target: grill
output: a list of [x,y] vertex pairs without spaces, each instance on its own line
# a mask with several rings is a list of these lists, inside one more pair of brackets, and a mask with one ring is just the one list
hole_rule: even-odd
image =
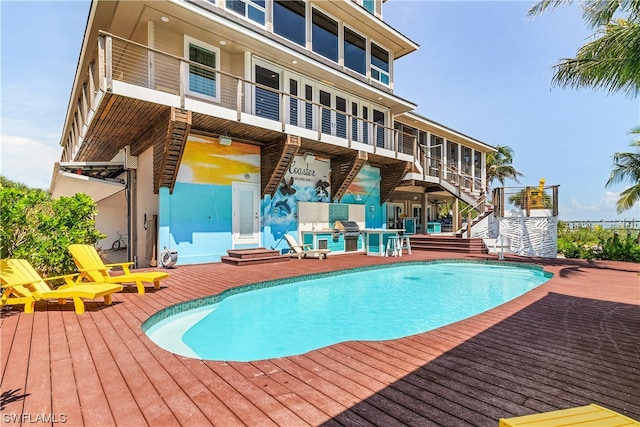
[[334,225],[334,240],[342,233],[344,238],[345,248],[345,252],[358,251],[358,239],[360,234],[360,230],[358,224],[354,221],[336,221]]

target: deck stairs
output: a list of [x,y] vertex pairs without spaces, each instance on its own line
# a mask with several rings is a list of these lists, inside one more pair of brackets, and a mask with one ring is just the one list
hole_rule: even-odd
[[[484,207],[485,211],[481,213],[475,218],[471,222],[471,229],[472,233],[470,236],[468,233],[469,228],[467,223],[465,222],[462,227],[455,233],[457,237],[470,237],[478,234],[473,232],[477,228],[476,226],[482,222],[486,218],[490,216],[493,212],[493,206],[488,205]],[[485,229],[486,229],[486,224],[483,224]]]
[[254,248],[250,249],[233,249],[227,250],[228,255],[220,258],[223,263],[239,266],[262,264],[284,262],[290,261],[291,257],[288,255],[281,255],[279,250],[271,250],[264,248]]
[[482,196],[479,192],[473,192],[458,185],[455,181],[444,178],[440,180],[441,187],[446,190],[459,199],[470,205],[474,206],[478,204],[481,200]]
[[154,181],[156,194],[160,187],[168,187],[171,193],[173,192],[179,168],[186,143],[191,127],[192,118],[191,111],[183,111],[172,107],[171,114],[165,137],[154,145],[153,158],[155,180]]
[[468,254],[489,254],[488,249],[481,238],[463,238],[447,235],[424,235],[412,235],[410,238],[412,250],[434,251],[449,252],[454,252]]

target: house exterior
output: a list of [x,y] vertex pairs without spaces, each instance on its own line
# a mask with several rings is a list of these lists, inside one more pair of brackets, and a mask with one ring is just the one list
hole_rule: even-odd
[[127,233],[129,256],[143,266],[153,262],[164,248],[177,251],[183,264],[219,261],[228,249],[261,247],[286,249],[285,232],[300,240],[302,231],[329,228],[338,220],[354,220],[363,228],[395,228],[406,217],[414,218],[418,233],[436,216],[438,203],[460,199],[480,210],[484,210],[486,154],[495,150],[491,146],[419,115],[413,102],[394,94],[394,60],[417,51],[419,45],[383,21],[383,0],[304,1],[300,0],[220,0],[112,1],[93,0],[91,7],[61,140],[62,156],[54,168],[51,189],[53,197],[84,192],[93,197],[98,206],[97,228],[108,236],[100,245],[107,249],[119,234]]

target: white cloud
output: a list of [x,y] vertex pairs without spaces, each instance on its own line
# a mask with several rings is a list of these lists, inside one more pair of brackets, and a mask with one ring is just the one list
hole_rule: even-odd
[[1,135],[1,151],[0,174],[13,181],[23,183],[30,187],[37,188],[48,189],[51,181],[54,163],[60,159],[61,151],[59,147],[54,146],[26,137],[10,135]]
[[560,215],[561,219],[566,221],[577,220],[606,220],[629,219],[640,218],[640,204],[636,204],[633,208],[622,213],[618,214],[616,210],[616,204],[620,193],[611,191],[606,191],[599,195],[596,201],[590,204],[584,202],[575,197],[571,197],[569,204],[560,206]]

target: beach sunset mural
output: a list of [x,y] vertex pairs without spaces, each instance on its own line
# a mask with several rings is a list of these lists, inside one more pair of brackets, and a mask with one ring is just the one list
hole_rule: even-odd
[[190,135],[185,148],[176,182],[195,184],[204,184],[228,186],[233,182],[251,182],[258,183],[260,178],[260,147],[243,143],[235,142],[228,146],[220,145],[217,138],[195,135]]

